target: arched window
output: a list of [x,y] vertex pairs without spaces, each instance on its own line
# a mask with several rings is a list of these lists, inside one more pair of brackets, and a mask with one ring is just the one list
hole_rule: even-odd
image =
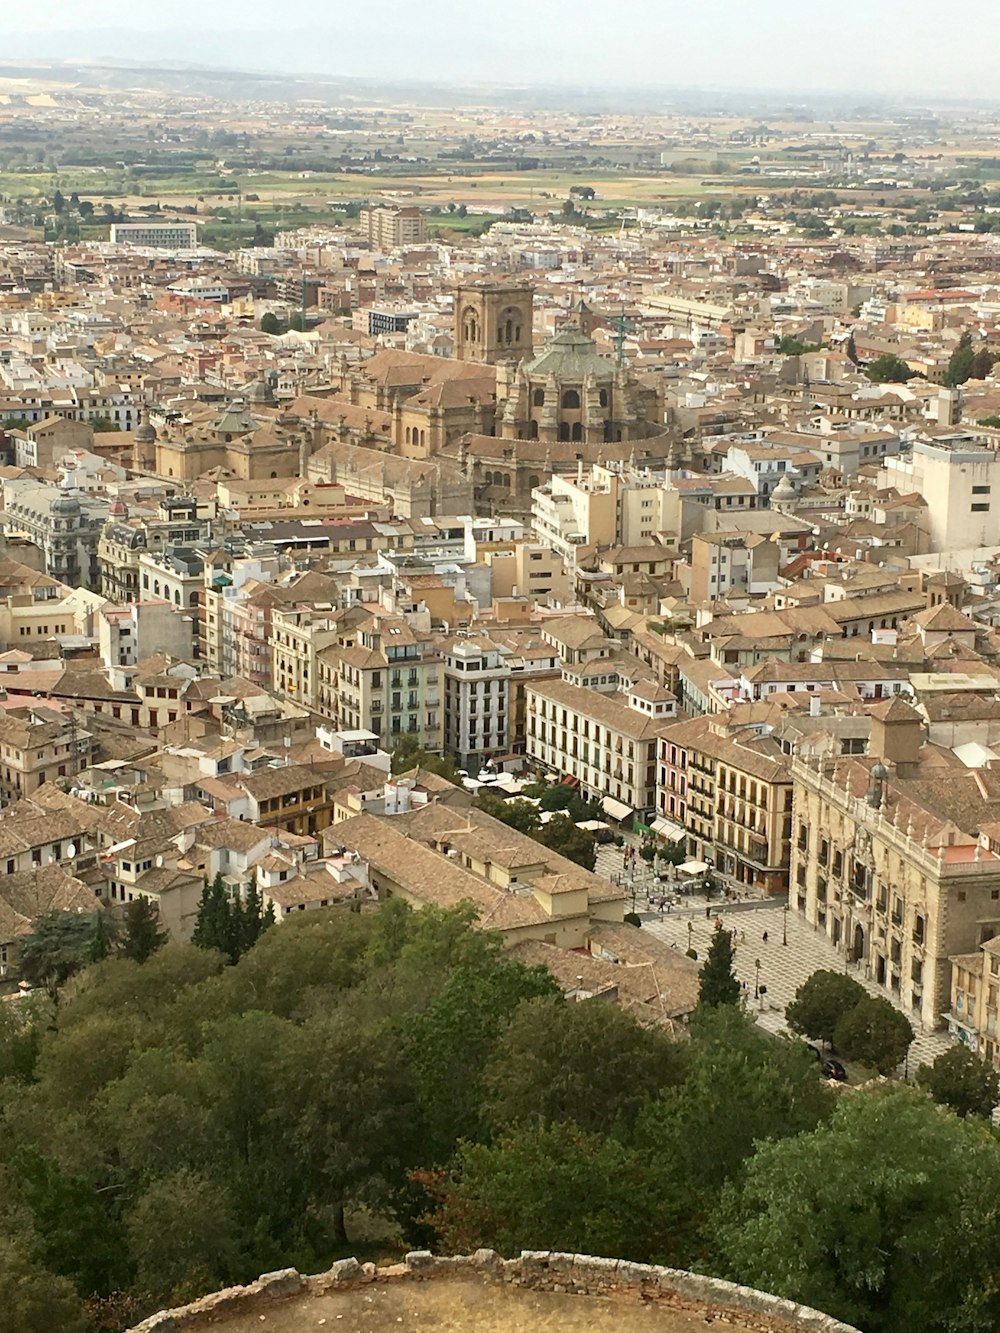
[[571,437],[573,441],[582,441],[582,424],[578,421],[573,423],[572,428],[572,433]]
[[502,481],[504,487],[508,489],[510,488],[510,474],[504,473]]
[[529,438],[534,439],[538,438],[538,420],[532,419],[529,424]]
[[175,589],[174,594],[174,601],[176,605],[180,605],[180,593],[179,589]]
[[505,341],[509,344],[513,341],[513,320],[507,319],[505,326]]
[[533,391],[532,400],[534,406],[543,406],[545,399],[545,392],[543,388],[537,388]]
[[620,442],[622,439],[622,432],[620,429],[616,431],[616,441]]
[[608,403],[608,394],[607,390],[602,388],[599,394],[600,407],[607,407]]
[[612,428],[610,420],[605,420],[603,427],[603,437],[605,442],[610,442],[612,439]]
[[559,424],[559,432],[558,437],[560,441],[569,441],[569,425],[566,421]]
[[580,394],[574,389],[569,389],[564,392],[562,396],[562,405],[563,409],[572,410],[580,409]]
[[277,477],[277,475],[278,475],[276,471],[271,471],[270,476],[272,479]]
[[540,480],[538,474],[531,474],[529,477],[529,486],[532,490],[540,486]]
[[419,429],[419,442],[422,447],[425,442],[425,433],[424,429]]

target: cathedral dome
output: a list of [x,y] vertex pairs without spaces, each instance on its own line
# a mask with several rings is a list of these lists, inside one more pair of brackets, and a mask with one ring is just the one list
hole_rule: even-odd
[[581,382],[590,376],[599,381],[611,381],[615,374],[615,365],[597,352],[595,341],[576,327],[569,325],[548,340],[539,355],[524,367],[526,375],[532,379],[542,376],[552,376],[558,382]]

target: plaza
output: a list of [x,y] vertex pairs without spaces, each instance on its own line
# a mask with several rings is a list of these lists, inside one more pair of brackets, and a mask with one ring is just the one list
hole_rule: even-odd
[[[746,899],[735,903],[725,902],[716,893],[708,903],[701,892],[678,897],[676,883],[661,883],[641,860],[633,878],[622,869],[622,851],[611,846],[599,849],[597,871],[604,876],[623,876],[627,892],[626,910],[631,908],[633,886],[635,890],[636,909],[645,929],[679,949],[695,948],[699,962],[704,960],[718,917],[726,930],[734,931],[734,969],[745,988],[748,1008],[756,1012],[759,1024],[775,1033],[787,1031],[784,1008],[791,1002],[797,989],[815,970],[848,970],[873,996],[892,998],[855,966],[848,967],[827,939],[786,908],[783,900]],[[913,1014],[908,1014],[917,1034],[909,1052],[906,1071],[910,1077],[920,1065],[928,1063],[953,1043],[945,1031],[922,1032]],[[669,911],[660,912],[655,905],[662,893],[678,899]]]

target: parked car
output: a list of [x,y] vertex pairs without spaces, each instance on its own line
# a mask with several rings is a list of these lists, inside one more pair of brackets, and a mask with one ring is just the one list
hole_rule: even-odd
[[828,1058],[823,1062],[822,1071],[826,1078],[839,1082],[847,1082],[847,1072],[843,1064],[838,1060],[834,1058]]

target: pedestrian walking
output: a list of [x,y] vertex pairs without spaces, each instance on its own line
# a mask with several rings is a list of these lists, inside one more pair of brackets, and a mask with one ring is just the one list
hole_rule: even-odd
[[711,905],[707,905],[705,911],[705,915],[706,919],[709,919],[711,915]]
[[764,944],[767,944],[768,940],[768,931],[764,930],[762,938]]
[[740,942],[745,944],[746,940],[746,935],[745,930],[741,929],[740,936]]

